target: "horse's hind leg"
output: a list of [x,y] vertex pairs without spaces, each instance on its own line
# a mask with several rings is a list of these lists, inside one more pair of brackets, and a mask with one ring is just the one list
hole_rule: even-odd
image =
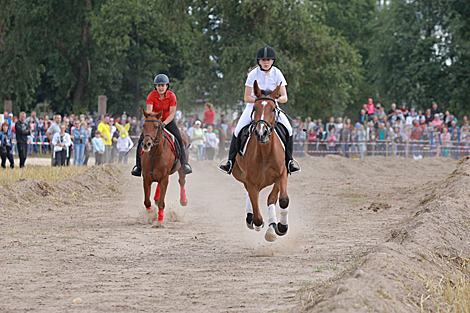
[[267,203],[268,205],[268,213],[269,217],[268,222],[268,228],[265,237],[266,240],[272,242],[276,240],[276,232],[277,222],[276,211],[276,207],[275,207],[279,193],[279,186],[276,184],[274,184],[273,188],[270,194],[269,195]]
[[287,173],[281,180],[279,185],[280,187],[280,195],[279,200],[281,209],[280,210],[280,221],[277,225],[276,230],[276,234],[280,236],[282,236],[286,234],[288,229],[288,212],[289,198],[287,194]]
[[160,185],[158,182],[157,185],[154,197],[155,204],[157,205],[157,202],[160,198]]
[[185,173],[184,175],[181,168],[178,172],[179,177],[178,181],[180,185],[180,203],[182,206],[186,206],[188,202],[186,194],[185,186],[186,178],[185,180],[186,176]]

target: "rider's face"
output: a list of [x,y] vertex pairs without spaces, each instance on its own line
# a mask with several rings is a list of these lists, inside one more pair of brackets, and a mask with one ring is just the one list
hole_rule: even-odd
[[159,84],[155,85],[159,94],[164,94],[166,91],[168,86],[166,85],[168,84]]
[[272,59],[262,59],[260,60],[260,64],[262,68],[262,69],[267,70],[269,70],[270,69],[274,62],[274,60]]

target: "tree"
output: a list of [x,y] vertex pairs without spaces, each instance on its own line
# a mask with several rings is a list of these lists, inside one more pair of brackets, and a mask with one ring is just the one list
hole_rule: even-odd
[[282,106],[291,114],[341,114],[361,79],[359,71],[360,60],[356,52],[344,39],[334,35],[331,28],[321,24],[324,17],[322,3],[312,2],[304,3],[292,0],[284,1],[277,0],[265,1],[219,1],[207,3],[197,2],[201,5],[195,9],[199,32],[203,35],[198,47],[199,62],[197,66],[204,64],[205,73],[200,72],[197,79],[190,81],[194,88],[207,94],[214,103],[226,107],[232,107],[238,104],[243,97],[244,84],[248,69],[256,65],[256,52],[262,46],[269,45],[276,49],[278,56],[276,64],[284,73],[288,82],[289,103]]
[[374,84],[381,98],[387,102],[403,103],[424,109],[430,107],[432,101],[437,101],[443,108],[452,110],[456,114],[463,113],[463,109],[468,110],[468,83],[469,73],[468,68],[469,52],[469,10],[462,0],[452,0],[412,1],[398,0],[392,2],[380,12],[378,19],[372,23],[375,30],[370,42],[370,54],[369,65],[373,73]]

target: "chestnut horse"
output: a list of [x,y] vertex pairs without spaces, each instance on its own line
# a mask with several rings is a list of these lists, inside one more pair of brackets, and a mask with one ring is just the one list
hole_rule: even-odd
[[[248,141],[244,156],[237,154],[236,161],[232,172],[234,177],[239,181],[243,183],[247,192],[247,206],[246,210],[247,214],[246,221],[248,227],[260,231],[264,224],[259,207],[259,192],[266,187],[274,184],[267,201],[269,218],[268,223],[268,229],[265,235],[266,241],[274,241],[277,235],[282,236],[286,234],[288,229],[287,220],[289,199],[287,193],[287,180],[288,174],[285,163],[285,153],[281,141],[273,129],[276,122],[276,115],[279,114],[279,110],[274,99],[279,96],[280,85],[267,97],[263,96],[258,86],[257,81],[254,81],[253,92],[257,98],[253,107],[252,118],[254,122],[251,127],[251,136]],[[276,211],[275,206],[279,195],[280,211],[280,222],[277,224]]]
[[[150,198],[151,186],[153,182],[157,182],[157,186],[154,198],[156,204],[158,208],[158,219],[156,227],[162,227],[164,214],[165,203],[164,199],[169,181],[169,176],[178,170],[179,177],[178,181],[180,185],[180,203],[183,207],[187,205],[187,201],[185,189],[185,180],[186,176],[182,171],[180,161],[175,156],[172,150],[169,136],[164,133],[161,119],[163,110],[158,113],[148,113],[143,109],[144,118],[143,129],[144,138],[142,146],[143,152],[141,159],[144,193],[144,203],[148,216],[149,222],[155,222],[157,215],[152,207]],[[184,147],[180,148],[184,150],[188,143],[183,136]]]

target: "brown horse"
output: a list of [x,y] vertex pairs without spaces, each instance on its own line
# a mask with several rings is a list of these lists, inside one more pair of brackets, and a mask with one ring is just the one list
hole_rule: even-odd
[[[247,202],[247,215],[246,220],[248,228],[260,231],[264,224],[259,207],[259,192],[266,187],[274,184],[267,201],[269,218],[268,223],[269,226],[265,236],[266,241],[274,241],[277,235],[282,236],[286,234],[288,229],[287,220],[289,199],[287,193],[287,179],[288,175],[285,163],[285,153],[280,139],[274,131],[274,126],[276,122],[276,116],[279,112],[276,103],[274,99],[279,95],[280,85],[268,96],[264,98],[255,80],[253,89],[254,93],[257,98],[253,107],[253,111],[252,116],[254,123],[251,127],[251,136],[247,144],[244,156],[238,154],[236,158],[236,162],[233,168],[233,176],[238,180],[243,183],[248,193]],[[280,223],[277,223],[275,206],[280,192]]]
[[[143,130],[144,137],[142,146],[143,152],[141,159],[144,193],[144,204],[147,211],[149,222],[155,222],[157,215],[152,207],[150,198],[151,186],[153,182],[157,182],[157,186],[154,198],[156,204],[158,208],[158,219],[156,227],[162,227],[164,214],[165,203],[164,199],[169,181],[169,176],[177,171],[179,175],[180,193],[180,203],[183,207],[187,205],[187,201],[185,189],[185,179],[186,175],[182,172],[180,161],[175,155],[172,150],[169,136],[164,133],[163,127],[161,119],[162,115],[162,110],[158,113],[153,112],[149,113],[143,110],[144,117]],[[184,147],[180,147],[184,150],[188,143],[183,136]]]

